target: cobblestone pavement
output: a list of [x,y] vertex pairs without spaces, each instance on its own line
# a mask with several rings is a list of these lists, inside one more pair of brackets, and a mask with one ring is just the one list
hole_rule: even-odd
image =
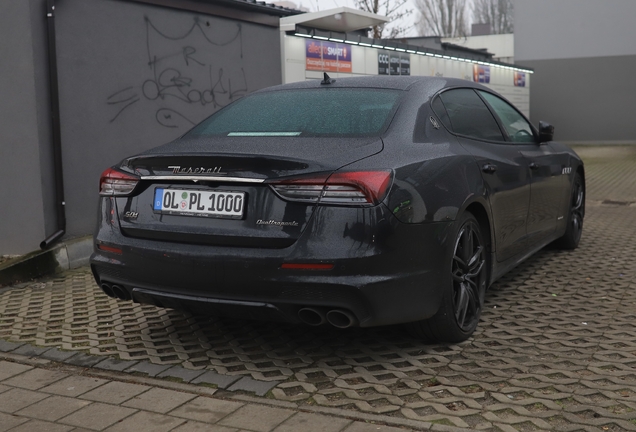
[[[488,293],[482,320],[473,339],[458,345],[428,345],[408,336],[400,326],[371,329],[318,329],[281,324],[197,317],[179,312],[112,300],[97,288],[88,269],[68,272],[58,277],[0,291],[0,339],[118,358],[146,365],[179,365],[188,370],[211,371],[218,375],[271,383],[267,398],[294,403],[298,407],[337,407],[357,413],[379,414],[388,419],[409,419],[464,428],[509,431],[555,430],[636,430],[636,254],[636,148],[577,148],[586,161],[588,192],[587,210],[582,243],[576,251],[543,250],[496,283]],[[240,391],[234,384],[219,387]]]
[[215,390],[152,379],[136,378],[122,380],[122,374],[102,372],[26,358],[10,354],[11,361],[0,360],[0,430],[16,432],[79,432],[91,430],[103,430],[107,432],[168,432],[202,432],[206,431],[227,432],[247,431],[264,432],[400,432],[405,430],[371,422],[357,421],[341,416],[299,411],[281,402],[276,406],[268,406],[249,400],[229,400],[213,397]]

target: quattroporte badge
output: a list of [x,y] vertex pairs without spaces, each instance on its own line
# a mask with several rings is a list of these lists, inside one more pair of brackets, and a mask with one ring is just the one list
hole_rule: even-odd
[[265,225],[286,226],[299,226],[298,222],[294,221],[283,221],[267,220],[263,220],[259,219],[256,223],[258,225]]

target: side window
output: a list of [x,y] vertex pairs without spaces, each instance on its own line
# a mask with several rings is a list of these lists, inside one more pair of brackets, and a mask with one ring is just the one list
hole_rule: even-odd
[[442,93],[440,96],[448,113],[452,126],[452,130],[456,133],[479,139],[497,141],[505,141],[504,137],[496,121],[488,108],[477,94],[471,89],[454,89]]
[[442,102],[439,96],[434,99],[432,104],[432,108],[436,116],[439,118],[446,128],[452,131],[453,130],[451,125],[447,111]]
[[498,97],[487,92],[479,91],[481,95],[490,105],[500,119],[504,127],[512,142],[526,143],[531,142],[535,142],[535,138],[531,126],[519,112],[505,101]]

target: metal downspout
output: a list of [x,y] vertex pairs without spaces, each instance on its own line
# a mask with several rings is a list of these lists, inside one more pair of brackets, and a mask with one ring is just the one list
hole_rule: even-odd
[[56,242],[65,234],[66,226],[66,221],[64,191],[60,116],[57,62],[57,58],[55,34],[55,7],[54,0],[47,0],[47,8],[46,15],[47,19],[48,39],[49,81],[51,107],[52,137],[54,172],[55,194],[55,202],[57,226],[57,231],[48,237],[40,243],[41,249],[46,249]]

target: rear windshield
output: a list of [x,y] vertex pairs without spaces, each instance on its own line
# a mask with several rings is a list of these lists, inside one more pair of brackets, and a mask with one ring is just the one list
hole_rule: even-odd
[[315,89],[274,91],[250,95],[234,103],[205,120],[193,129],[187,136],[311,136],[363,136],[376,135],[384,131],[388,125],[396,107],[402,91],[381,89],[334,89],[321,88]]

